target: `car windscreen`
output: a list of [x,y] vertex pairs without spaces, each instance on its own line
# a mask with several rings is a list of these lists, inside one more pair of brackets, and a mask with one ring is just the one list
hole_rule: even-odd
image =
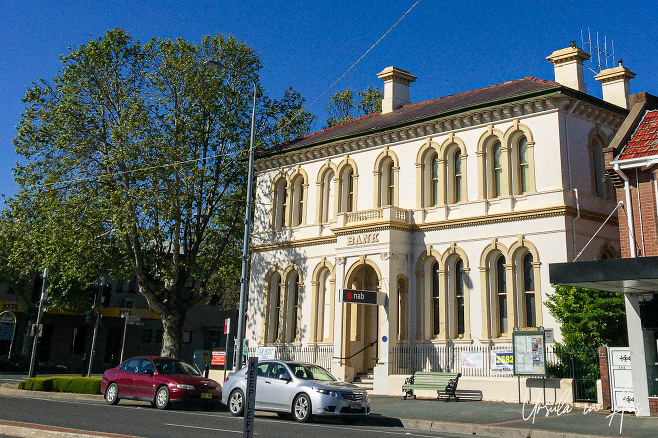
[[154,362],[157,370],[159,374],[180,374],[199,375],[199,372],[191,365],[185,362],[176,360],[166,359],[155,359]]
[[327,371],[323,368],[315,365],[303,364],[297,364],[291,363],[289,366],[294,376],[300,379],[307,380],[330,381],[336,381],[338,380]]

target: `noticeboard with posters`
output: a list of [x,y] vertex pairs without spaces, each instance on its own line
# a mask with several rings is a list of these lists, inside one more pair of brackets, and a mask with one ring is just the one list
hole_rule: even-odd
[[546,376],[546,370],[545,333],[543,327],[537,328],[515,328],[513,332],[514,375],[523,376]]
[[494,375],[513,374],[513,365],[514,361],[513,350],[509,348],[499,348],[491,351],[491,374]]

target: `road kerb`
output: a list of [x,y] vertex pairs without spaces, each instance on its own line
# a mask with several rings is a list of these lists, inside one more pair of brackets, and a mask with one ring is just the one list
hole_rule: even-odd
[[477,424],[415,419],[403,418],[399,418],[404,428],[444,433],[453,433],[467,435],[482,436],[496,438],[580,438],[607,437],[607,435],[596,435],[528,428],[518,428],[506,426],[492,426]]

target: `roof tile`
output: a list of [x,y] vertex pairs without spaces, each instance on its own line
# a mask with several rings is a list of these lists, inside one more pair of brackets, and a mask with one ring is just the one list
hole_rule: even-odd
[[658,110],[646,111],[635,131],[619,156],[617,160],[623,160],[658,155]]

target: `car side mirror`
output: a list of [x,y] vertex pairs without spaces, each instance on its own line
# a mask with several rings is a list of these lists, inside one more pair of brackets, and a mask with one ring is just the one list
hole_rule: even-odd
[[289,382],[293,379],[291,377],[288,373],[284,373],[279,376],[279,380],[283,380],[284,381]]
[[154,374],[154,371],[149,369],[145,369],[147,370],[144,370],[144,374],[151,376],[155,375]]

